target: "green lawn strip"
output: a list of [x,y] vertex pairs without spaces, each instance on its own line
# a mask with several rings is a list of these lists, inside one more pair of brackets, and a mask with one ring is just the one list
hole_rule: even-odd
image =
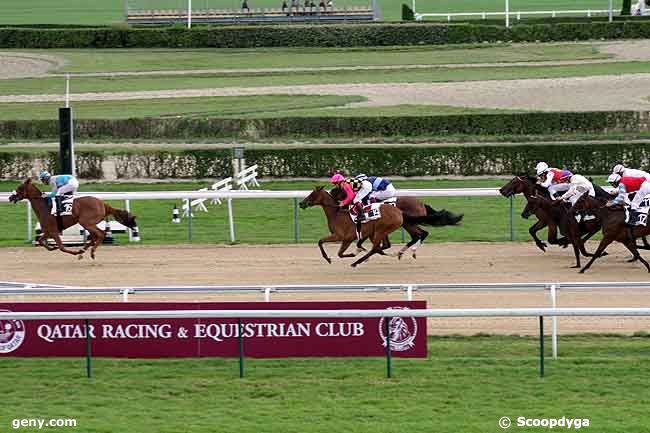
[[[117,119],[151,117],[248,117],[276,117],[278,112],[289,117],[294,110],[302,111],[330,107],[339,107],[354,102],[364,101],[366,98],[355,96],[341,96],[327,95],[323,96],[305,95],[262,95],[254,96],[187,98],[172,98],[114,101],[82,101],[74,103],[74,116],[78,119]],[[18,103],[14,104],[0,104],[0,120],[20,120],[57,119],[60,103]]]
[[523,112],[526,110],[514,110],[483,108],[461,107],[433,105],[396,105],[392,106],[366,107],[360,107],[346,108],[342,107],[319,109],[296,110],[284,112],[280,111],[273,113],[263,113],[264,117],[329,117],[353,117],[360,116],[367,117],[378,116],[382,117],[399,116],[429,116],[459,114],[483,114],[506,113],[514,113]]
[[[509,213],[510,203],[508,199],[499,197],[446,197],[421,199],[436,209],[444,208],[453,212],[466,214],[462,224],[458,226],[426,229],[431,233],[426,242],[473,241],[505,241],[510,239]],[[241,199],[233,201],[236,240],[240,243],[265,244],[294,242],[294,203],[292,199]],[[175,204],[180,210],[182,204],[181,200],[141,200],[131,202],[131,211],[137,215],[143,244],[171,244],[188,242],[188,221],[184,217],[181,225],[171,223],[172,208]],[[193,243],[229,243],[229,231],[226,205],[211,205],[209,199],[206,203],[209,213],[195,211],[193,222]],[[26,208],[24,204],[1,203],[0,224],[4,229],[0,233],[0,246],[24,245],[26,241]],[[210,182],[191,183],[115,184],[106,183],[92,184],[82,182],[80,191],[156,191],[195,190],[210,186]],[[322,208],[310,208],[305,210],[298,209],[299,233],[299,242],[306,243],[314,242],[328,233],[325,217]],[[442,188],[501,187],[507,180],[493,179],[474,180],[411,180],[395,181],[396,188]],[[523,198],[518,197],[514,203],[514,220],[516,240],[529,240],[528,228],[533,222],[521,220],[519,215],[524,206]],[[318,181],[286,182],[263,182],[262,187],[269,190],[311,190],[314,186],[326,184]],[[13,191],[19,182],[0,182],[0,191]],[[401,232],[397,231],[392,238],[394,242],[401,242]],[[124,208],[124,202],[109,202],[116,207]],[[125,235],[118,235],[121,244],[127,244]]]
[[[456,433],[499,433],[498,420],[507,415],[515,424],[518,417],[589,419],[590,430],[605,433],[645,431],[650,419],[647,409],[650,398],[647,381],[650,344],[647,338],[589,336],[561,337],[562,352],[559,360],[552,360],[547,346],[546,376],[543,380],[538,377],[538,344],[536,338],[505,336],[429,338],[429,356],[425,359],[393,359],[393,379],[385,379],[385,359],[379,358],[246,359],[246,378],[238,378],[237,360],[218,358],[149,360],[137,359],[93,359],[93,379],[86,379],[83,358],[1,358],[0,363],[7,386],[3,396],[5,409],[0,414],[0,422],[8,431],[14,418],[72,418],[77,420],[77,429],[57,429],[66,432],[80,430],[91,433],[120,431],[167,433],[182,431],[192,433],[314,432],[351,431],[362,433],[427,432]],[[549,429],[528,427],[526,431],[543,432]]]
[[[22,50],[18,51],[59,57],[66,62],[61,71],[76,73],[95,72],[157,71],[172,70],[287,68],[312,67],[370,66],[431,65],[463,63],[485,63],[595,59],[604,59],[612,56],[599,52],[594,46],[587,44],[569,44],[503,45],[482,45],[348,48],[279,48],[257,49],[165,49],[43,50]],[[170,57],[174,59],[173,63],[169,62]]]
[[[646,73],[650,68],[650,62],[619,62],[613,63],[582,65],[457,68],[434,68],[411,70],[352,71],[335,71],[324,73],[272,73],[225,76],[196,75],[180,76],[112,77],[90,77],[76,78],[72,80],[71,89],[72,93],[195,89],[233,87],[290,86],[306,84],[404,83],[458,82],[464,81],[574,77],[608,75],[617,75],[633,73]],[[65,87],[64,78],[40,78],[38,79],[0,80],[0,95],[39,94],[63,94]]]

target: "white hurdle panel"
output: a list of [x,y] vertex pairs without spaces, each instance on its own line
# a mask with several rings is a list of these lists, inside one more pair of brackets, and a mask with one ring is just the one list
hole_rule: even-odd
[[[209,212],[204,203],[208,199],[204,198],[198,198],[191,201],[187,198],[182,206],[183,212],[183,217],[189,216],[190,208],[195,208],[200,211]],[[198,192],[207,192],[209,188],[203,188],[198,190]],[[192,211],[192,216],[194,215]]]
[[[233,178],[229,177],[215,183],[211,187],[211,191],[228,191],[232,190],[232,182]],[[213,204],[222,204],[220,197],[214,197],[211,202]]]
[[256,164],[252,166],[243,170],[235,175],[237,185],[239,185],[239,190],[247,190],[249,189],[247,184],[250,183],[254,186],[259,188],[260,186],[257,180],[258,172],[258,165]]

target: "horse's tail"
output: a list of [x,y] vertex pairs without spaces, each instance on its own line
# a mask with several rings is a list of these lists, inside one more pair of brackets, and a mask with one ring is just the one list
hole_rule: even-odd
[[406,215],[404,217],[406,222],[415,224],[435,226],[457,225],[462,219],[464,214],[457,215],[445,210],[438,211],[425,204],[427,215],[424,216],[414,217]]
[[130,213],[125,210],[116,209],[105,203],[104,204],[105,210],[105,214],[114,216],[115,219],[122,224],[134,230],[137,226],[135,219],[136,217]]

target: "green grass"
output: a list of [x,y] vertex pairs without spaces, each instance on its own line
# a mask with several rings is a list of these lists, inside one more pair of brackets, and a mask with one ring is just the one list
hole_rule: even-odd
[[[354,102],[364,101],[366,98],[355,96],[318,96],[296,95],[274,95],[270,96],[251,96],[229,97],[160,99],[144,100],[79,102],[74,104],[74,114],[76,119],[123,119],[127,118],[183,116],[188,118],[197,117],[263,117],[291,116],[294,111],[308,113],[312,110],[339,107]],[[0,120],[18,120],[57,119],[60,103],[37,103],[25,104],[18,103],[14,104],[0,104]],[[326,114],[328,110],[322,110]]]
[[[314,433],[346,432],[365,433],[431,432],[448,433],[496,433],[502,431],[497,424],[500,417],[553,418],[588,418],[591,426],[584,430],[602,433],[644,433],[650,424],[648,383],[650,342],[647,338],[591,336],[561,337],[561,358],[546,361],[546,378],[538,378],[538,344],[533,337],[473,337],[429,338],[429,358],[413,360],[394,359],[393,379],[385,379],[385,360],[381,358],[246,360],[246,378],[238,378],[237,359],[176,359],[158,360],[94,359],[93,365],[94,378],[85,379],[84,359],[0,359],[5,387],[0,421],[3,431],[11,431],[11,420],[23,418],[73,418],[77,420],[77,429],[58,428],[60,432],[215,433],[274,433],[279,432]],[[525,428],[534,433],[550,431],[543,428]],[[512,431],[523,430],[513,425]]]
[[365,117],[378,116],[382,117],[395,116],[430,116],[460,114],[479,114],[524,112],[526,110],[513,110],[482,108],[426,105],[395,105],[393,106],[369,107],[347,108],[335,108],[300,110],[273,113],[274,117],[292,116],[311,117],[351,117],[358,116]]
[[[5,0],[0,3],[0,24],[61,24],[108,25],[124,21],[124,0],[105,0],[95,2],[90,6],[85,0],[63,0],[56,2],[48,0]],[[416,0],[416,9],[420,12],[462,12],[503,11],[503,0]],[[607,9],[607,3],[600,0],[511,0],[511,10],[589,9]],[[144,9],[183,8],[187,1],[182,0],[139,0],[130,2]],[[388,21],[401,21],[401,2],[393,0],[378,0],[384,19]],[[216,8],[229,8],[236,9],[241,6],[241,0],[194,0],[192,9]],[[249,0],[249,5],[254,8],[272,7],[277,9],[283,2],[276,0]],[[364,0],[338,0],[334,2],[338,7],[346,5],[366,5],[371,2]],[[621,0],[616,0],[613,7],[616,12],[620,11]],[[411,0],[403,1],[411,6]]]
[[[435,68],[416,70],[350,71],[340,71],[324,73],[298,73],[246,74],[230,76],[190,75],[182,76],[132,77],[86,77],[73,79],[71,83],[72,93],[96,92],[145,91],[237,87],[247,87],[328,84],[381,83],[422,83],[467,81],[573,77],[607,75],[616,75],[634,73],[646,73],[650,68],[650,62],[621,62],[615,63],[584,65],[495,67],[461,68]],[[63,94],[65,89],[64,78],[40,78],[38,79],[0,80],[0,95],[41,94]]]
[[[498,197],[467,197],[427,198],[422,200],[437,209],[445,208],[453,212],[466,214],[460,226],[427,229],[430,233],[427,242],[468,241],[505,241],[509,239],[509,199]],[[236,238],[238,242],[254,244],[294,243],[294,204],[292,199],[241,199],[233,201]],[[171,244],[188,242],[187,219],[180,225],[171,224],[171,212],[174,204],[181,208],[181,201],[165,200],[131,201],[131,209],[138,217],[143,244]],[[193,243],[229,243],[229,233],[226,205],[212,205],[207,201],[209,213],[196,212],[193,221]],[[26,216],[25,205],[0,204],[0,246],[24,245],[26,236]],[[298,209],[299,242],[314,242],[328,233],[325,216],[321,208],[310,208],[305,210]],[[82,184],[80,191],[117,191],[194,190],[211,185],[207,183],[150,184]],[[395,181],[397,188],[450,188],[473,187],[499,187],[505,184],[505,180],[486,179],[482,180],[462,180]],[[312,181],[263,183],[262,188],[272,190],[309,190],[320,183]],[[523,199],[517,198],[515,202],[515,232],[517,240],[529,240],[527,229],[533,222],[521,220],[519,214],[524,206]],[[11,191],[17,186],[18,182],[0,182],[0,191]],[[394,242],[402,242],[399,230],[393,236]],[[125,203],[113,202],[115,206],[123,208]],[[124,236],[120,240],[126,242]]]
[[506,45],[482,45],[354,48],[281,48],[253,49],[164,49],[44,50],[23,50],[19,51],[58,57],[66,62],[59,72],[81,73],[94,72],[127,72],[172,70],[278,68],[364,66],[434,65],[460,63],[496,63],[561,60],[600,59],[611,57],[588,44],[539,44],[525,47]]

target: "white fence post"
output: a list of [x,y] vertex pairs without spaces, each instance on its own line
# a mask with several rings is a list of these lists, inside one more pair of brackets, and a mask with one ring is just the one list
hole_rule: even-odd
[[31,242],[33,241],[32,228],[32,209],[31,204],[28,200],[27,203],[27,207],[26,205],[27,211],[27,239],[30,243]]
[[[557,340],[557,317],[553,315],[552,320],[552,349],[553,359],[558,359]],[[556,285],[551,283],[550,289],[551,305],[553,309],[557,308]]]

